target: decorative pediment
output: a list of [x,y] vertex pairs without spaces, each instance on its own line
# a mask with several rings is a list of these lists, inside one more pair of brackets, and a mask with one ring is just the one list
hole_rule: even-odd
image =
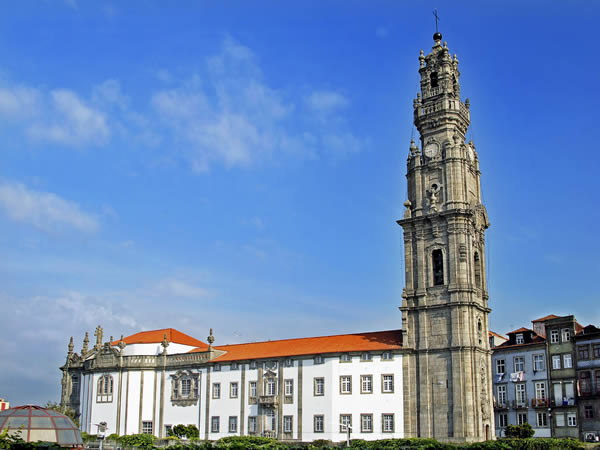
[[196,373],[190,370],[178,370],[176,373],[171,375],[171,401],[173,405],[183,407],[197,405],[199,397],[199,379],[200,373]]

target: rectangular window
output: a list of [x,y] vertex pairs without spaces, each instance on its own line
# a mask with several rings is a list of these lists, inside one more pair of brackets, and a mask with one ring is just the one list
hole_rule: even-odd
[[560,355],[553,355],[552,358],[552,367],[554,370],[562,368],[561,367],[561,359]]
[[316,355],[314,359],[314,365],[323,364],[323,357],[320,355]]
[[515,385],[516,393],[516,399],[517,405],[522,406],[523,406],[527,403],[526,396],[526,388],[525,383],[520,383]]
[[574,383],[572,382],[566,382],[564,383],[565,391],[565,396],[566,396],[568,400],[572,400],[575,397],[574,392]]
[[165,426],[165,436],[167,437],[171,436],[172,430],[172,425],[170,424],[166,425]]
[[497,385],[497,402],[499,406],[503,406],[507,405],[507,396],[506,385]]
[[381,359],[385,361],[393,360],[393,356],[392,352],[384,352]]
[[557,427],[561,427],[565,426],[565,417],[563,413],[554,413],[556,424]]
[[251,435],[252,434],[257,432],[257,417],[255,416],[249,416],[248,419],[248,431]]
[[572,368],[572,359],[571,354],[564,354],[563,357],[563,367],[566,368]]
[[504,374],[505,372],[505,360],[503,359],[497,359],[496,362],[496,374]]
[[276,431],[276,417],[275,410],[273,409],[269,409],[266,411],[265,418],[264,426],[265,431]]
[[543,353],[538,355],[533,355],[534,371],[537,371],[535,372],[545,371],[545,362]]
[[520,333],[516,335],[516,344],[523,344],[524,342],[524,337],[522,333]]
[[590,356],[589,349],[589,345],[580,345],[577,347],[578,353],[578,359],[581,360],[588,360]]
[[361,394],[369,394],[373,392],[372,379],[372,375],[361,375]]
[[382,392],[385,393],[393,393],[394,391],[394,378],[393,374],[390,374],[386,375],[382,375]]
[[368,433],[373,432],[373,415],[371,414],[361,414],[361,432],[364,433]]
[[508,426],[508,414],[504,413],[500,413],[499,415],[498,413],[498,428],[502,428],[506,427],[507,424]]
[[287,367],[293,367],[294,364],[292,359],[289,358],[285,360],[284,366]]
[[537,427],[546,427],[548,426],[547,417],[547,413],[543,412],[538,412],[536,416],[536,419]]
[[558,383],[553,383],[554,399],[557,405],[561,405],[562,403],[563,398],[562,391],[562,384]]
[[394,414],[382,414],[382,431],[385,433],[393,433],[394,431]]
[[237,431],[237,424],[238,420],[237,416],[230,416],[229,419],[229,432],[232,433],[236,433]]
[[340,414],[340,432],[342,433],[346,433],[347,431],[347,426],[352,427],[352,415],[350,414]]
[[213,399],[219,399],[220,397],[220,383],[213,383],[212,396]]
[[274,378],[266,378],[264,382],[264,395],[269,396],[275,396],[276,394],[276,379]]
[[352,383],[350,374],[345,376],[340,376],[340,394],[351,394],[352,392]]
[[600,344],[593,344],[592,350],[593,355],[593,359],[600,359]]
[[238,370],[239,368],[239,364],[236,362],[235,362],[231,364],[230,369],[231,370]]
[[230,385],[230,398],[238,398],[238,382],[231,382]]
[[587,372],[581,372],[579,376],[579,386],[581,394],[590,394],[592,391],[591,375],[590,372],[585,371]]
[[570,427],[575,427],[577,426],[577,422],[576,413],[567,413],[567,425]]
[[153,434],[153,422],[151,421],[143,421],[142,424],[142,434]]
[[324,416],[322,415],[315,415],[314,418],[314,432],[316,433],[320,433],[324,432]]
[[256,369],[257,367],[257,362],[255,361],[251,361],[249,364],[249,368],[252,369]]
[[184,396],[189,396],[191,391],[191,379],[181,379],[181,395]]
[[561,331],[562,338],[562,342],[569,342],[570,340],[570,329],[568,328],[563,328]]
[[287,415],[283,417],[283,426],[284,430],[282,430],[286,433],[292,433],[293,429],[293,416],[289,415]]
[[252,397],[256,397],[257,395],[257,382],[255,381],[250,381],[249,384],[249,396]]
[[220,364],[215,364],[213,367],[213,371],[216,372],[221,371],[221,367]]
[[524,358],[521,356],[515,356],[514,359],[514,372],[517,372],[524,371]]
[[371,353],[367,352],[363,352],[361,355],[361,361],[370,361],[372,360],[372,356]]
[[288,379],[284,380],[284,395],[287,396],[293,396],[293,379]]
[[585,405],[584,408],[584,415],[585,419],[593,419],[594,417],[593,405]]
[[559,331],[555,329],[550,331],[550,343],[555,344],[555,343],[559,343]]
[[352,361],[351,355],[347,353],[344,353],[340,355],[340,362],[344,363],[348,363]]
[[537,400],[540,400],[545,401],[546,397],[546,389],[545,382],[535,382],[535,396]]
[[320,378],[314,378],[314,395],[317,396],[323,396],[324,394],[324,388],[325,384],[324,382],[324,378],[318,377]]
[[517,413],[517,425],[522,425],[526,423],[528,423],[527,418],[527,413]]
[[219,433],[220,423],[220,417],[216,416],[213,416],[211,419],[211,432],[214,433]]

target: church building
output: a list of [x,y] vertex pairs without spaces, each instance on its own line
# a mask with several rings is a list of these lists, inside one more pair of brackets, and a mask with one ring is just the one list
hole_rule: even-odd
[[395,330],[215,346],[212,329],[205,343],[172,328],[141,332],[104,343],[102,327],[95,329],[96,344],[90,348],[87,332],[80,353],[75,353],[72,337],[62,377],[62,404],[77,410],[82,431],[96,434],[96,425],[106,421],[108,434],[150,433],[162,438],[177,424],[195,424],[200,431],[200,438],[213,440],[232,435],[264,435],[288,441],[344,440],[349,428],[352,438],[370,439],[424,437],[457,442],[489,440],[495,435],[492,406],[490,347],[488,337],[488,298],[486,284],[484,233],[489,224],[481,194],[479,162],[474,143],[464,140],[470,121],[469,100],[461,101],[457,56],[452,56],[440,33],[435,32],[432,52],[419,54],[420,91],[414,101],[414,123],[420,135],[419,145],[411,141],[407,164],[408,195],[403,218],[398,221],[404,232],[405,286],[402,296],[402,329]]

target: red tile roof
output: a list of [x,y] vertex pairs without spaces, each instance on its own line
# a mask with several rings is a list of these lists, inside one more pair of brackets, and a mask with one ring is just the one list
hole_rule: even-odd
[[[166,334],[168,342],[196,347],[204,351],[208,348],[207,344],[181,332],[172,328],[163,329],[139,332],[132,335],[128,336],[123,339],[126,344],[135,344],[158,343],[162,342]],[[121,341],[117,340],[111,343],[111,345],[116,345]]]
[[541,322],[543,322],[547,320],[552,319],[558,318],[561,317],[553,314],[549,314],[551,315],[548,315],[538,319],[532,321],[532,323]]
[[488,332],[488,337],[494,336],[499,337],[503,339],[508,340],[508,338],[502,335],[497,333],[490,330]]
[[[358,351],[395,350],[402,349],[402,330],[385,331],[329,336],[302,338],[218,346],[213,347],[226,353],[212,360],[217,362],[293,356],[330,353]],[[192,352],[204,352],[204,347],[189,351]]]
[[533,331],[531,330],[523,327],[518,329],[507,333],[507,334],[520,333],[529,331]]

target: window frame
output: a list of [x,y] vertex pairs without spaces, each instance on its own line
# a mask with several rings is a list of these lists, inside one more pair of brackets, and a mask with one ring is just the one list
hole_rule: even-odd
[[211,391],[212,395],[212,399],[220,399],[221,397],[221,383],[219,382],[213,382],[212,385],[212,389]]
[[313,382],[313,395],[316,396],[324,396],[325,394],[325,378],[323,377],[314,377]]
[[[362,374],[364,375],[360,375],[360,393],[363,394],[373,394],[374,389],[373,388],[373,375],[371,374]],[[368,379],[368,389],[365,389],[365,383]]]
[[394,360],[394,356],[392,352],[390,351],[385,351],[387,352],[383,352],[381,358],[382,361],[392,361]]
[[[231,433],[237,433],[238,427],[238,417],[236,416],[229,416],[228,425],[228,432]],[[233,428],[232,426],[233,424]]]
[[552,369],[555,370],[560,370],[562,367],[562,360],[561,355],[552,355]]
[[372,354],[369,352],[362,352],[361,354],[360,361],[363,362],[371,362],[372,360]]
[[220,431],[220,416],[211,416],[211,433],[219,433]]
[[[395,431],[395,422],[394,413],[382,413],[382,420],[381,418],[382,426],[382,433],[394,433]],[[391,418],[391,429],[386,429],[386,418],[389,419]]]
[[533,355],[533,370],[536,372],[540,372],[545,371],[545,359],[544,354],[537,354]]
[[594,417],[594,410],[593,405],[584,405],[584,419],[593,419]]
[[[372,433],[374,428],[373,423],[373,414],[371,413],[361,413],[360,415],[361,429],[361,433]],[[364,426],[368,424],[368,427]]]
[[558,329],[554,329],[550,330],[550,343],[553,344],[558,344],[560,341],[560,333]]
[[351,363],[352,361],[352,356],[348,353],[342,353],[340,356],[339,362],[342,363]]
[[249,397],[252,398],[256,398],[258,395],[257,385],[257,381],[253,380],[250,380],[249,383]]
[[[286,433],[293,433],[293,415],[284,415],[283,418],[283,432]],[[288,420],[289,422],[289,428],[288,425]]]
[[154,432],[153,425],[153,421],[149,420],[151,421],[142,421],[142,429],[141,434],[146,434],[153,435],[153,430]]
[[567,412],[566,416],[567,420],[566,422],[568,427],[577,427],[577,416],[575,412]]
[[284,379],[284,396],[287,397],[292,397],[294,393],[294,380],[290,378],[288,379]]
[[264,379],[263,388],[264,388],[263,395],[266,396],[273,397],[277,395],[277,379],[273,377],[268,377]]
[[[504,375],[506,372],[506,366],[505,359],[503,358],[499,359],[496,359],[495,363],[496,373],[498,375]],[[500,367],[502,368],[502,372],[499,371]]]
[[[499,405],[506,405],[508,404],[507,397],[507,385],[505,384],[500,384],[496,386],[497,401]],[[503,399],[503,401],[500,400]]]
[[546,412],[544,411],[538,411],[536,414],[536,423],[537,427],[545,428],[548,427],[548,416]]
[[103,374],[98,378],[97,383],[96,399],[96,403],[112,403],[113,399],[114,385],[114,380],[112,374]]
[[[347,427],[350,427],[352,431],[352,414],[340,414],[339,417],[339,421],[340,433],[347,433]],[[348,423],[344,423],[344,422],[347,417],[348,420],[349,418]]]
[[248,416],[248,433],[251,434],[256,434],[258,429],[257,425],[258,421],[257,420],[257,416]]
[[[387,394],[392,393],[393,395],[395,386],[394,379],[394,375],[392,374],[382,374],[381,377],[381,392]],[[386,384],[388,384],[391,383],[391,388],[387,389],[386,388]],[[385,377],[391,377],[391,382],[390,380],[386,381]]]
[[517,333],[515,337],[515,343],[518,344],[524,344],[524,337],[523,333]]
[[517,425],[522,425],[528,423],[528,413],[526,412],[517,412]]
[[562,355],[563,357],[563,367],[564,369],[568,369],[573,368],[573,359],[571,354],[570,353],[566,353]]
[[[525,358],[522,356],[518,355],[513,357],[513,362],[514,372],[524,372],[525,370]],[[519,367],[521,368],[519,370],[518,366]]]
[[522,382],[524,383],[516,383],[515,386],[515,400],[518,406],[519,405],[527,405],[527,396],[526,383]]
[[570,328],[562,328],[561,331],[561,340],[563,343],[568,342],[571,340],[571,332]]
[[230,397],[231,399],[235,399],[239,397],[239,384],[236,380],[235,382],[230,382]]
[[317,355],[314,357],[313,364],[314,365],[319,365],[324,363],[324,359],[322,355]]
[[313,432],[316,433],[324,433],[325,427],[325,418],[323,414],[317,414],[313,415]]
[[[352,375],[340,375],[339,378],[340,395],[351,395],[352,393]],[[348,389],[344,389],[345,385],[347,385]]]
[[588,344],[580,344],[582,345],[577,345],[577,350],[578,360],[589,360],[590,358],[590,345]]
[[499,413],[498,416],[498,427],[501,428],[506,428],[508,424],[508,414],[506,413]]

